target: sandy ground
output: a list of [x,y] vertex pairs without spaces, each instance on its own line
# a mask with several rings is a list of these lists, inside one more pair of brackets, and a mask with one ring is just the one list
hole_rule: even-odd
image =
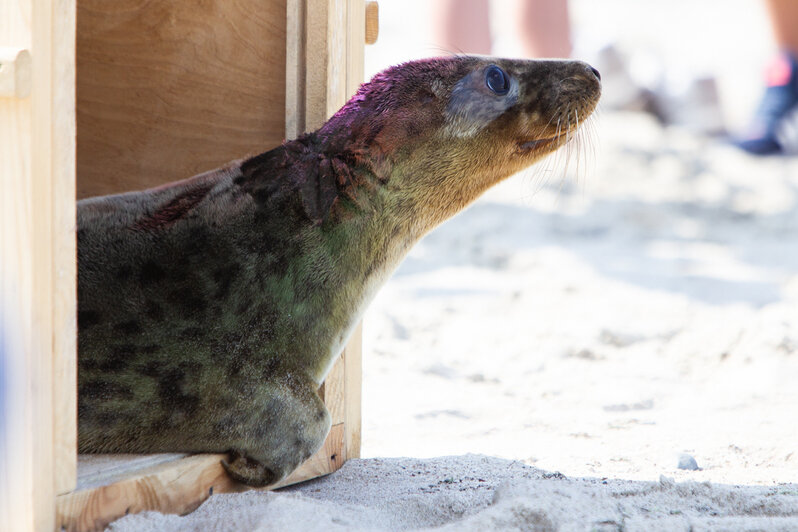
[[407,458],[357,460],[348,462],[338,473],[289,491],[215,495],[193,513],[183,517],[147,513],[124,518],[111,525],[113,531],[161,532],[165,530],[186,531],[264,531],[429,530],[458,532],[511,531],[712,531],[794,531],[798,520],[798,490],[795,485],[766,488],[691,482],[676,483],[669,477],[647,482],[592,478],[574,479],[544,472],[517,462],[476,455],[423,460]]
[[[432,456],[476,452],[515,459],[570,475],[618,476],[643,480],[666,474],[686,479],[760,483],[796,481],[797,474],[798,333],[798,160],[758,161],[722,144],[676,130],[667,131],[643,115],[606,113],[597,127],[602,152],[589,183],[546,177],[547,165],[527,176],[516,176],[422,241],[374,302],[367,322],[364,391],[364,455]],[[695,472],[674,471],[680,453],[691,453],[703,470]],[[550,182],[535,193],[541,178]]]
[[[798,158],[755,159],[738,152],[724,141],[660,125],[648,115],[605,110],[582,143],[489,191],[482,200],[423,239],[376,298],[364,323],[363,459],[349,462],[335,475],[280,492],[215,496],[186,518],[146,513],[116,521],[112,530],[492,530],[798,530],[798,282]],[[757,82],[735,83],[735,73],[721,61],[717,74],[723,99],[737,94],[739,104],[723,106],[728,118],[750,109]],[[731,28],[762,16],[755,2],[736,0],[724,3]],[[384,22],[382,57],[369,57],[369,68],[395,61],[400,47]],[[750,68],[767,45],[759,36],[737,59]],[[720,4],[697,2],[685,24],[698,22]],[[574,2],[576,20],[596,20],[595,3]],[[690,76],[702,67],[701,53],[687,62]],[[587,44],[600,41],[601,31],[580,33]],[[663,62],[680,50],[659,46]],[[383,21],[391,12],[395,4],[382,1]],[[406,55],[425,48],[406,45]]]

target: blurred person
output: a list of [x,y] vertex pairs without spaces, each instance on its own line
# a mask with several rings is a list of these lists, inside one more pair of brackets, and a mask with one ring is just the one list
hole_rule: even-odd
[[[500,3],[502,7],[513,11],[514,32],[524,55],[530,58],[570,58],[572,48],[570,26],[567,0],[507,0]],[[490,27],[490,7],[489,0],[438,0],[432,3],[433,15],[433,25],[437,44],[446,50],[454,53],[491,54],[492,42]]]
[[759,105],[750,124],[737,144],[741,148],[751,153],[761,155],[781,153],[798,149],[798,0],[765,0],[773,35],[779,51],[765,70],[766,88]]

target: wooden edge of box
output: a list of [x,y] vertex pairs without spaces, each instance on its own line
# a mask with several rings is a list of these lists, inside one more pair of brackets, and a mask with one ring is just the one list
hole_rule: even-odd
[[[102,530],[111,522],[130,513],[136,513],[150,510],[183,515],[194,510],[212,494],[238,492],[251,489],[228,478],[220,462],[226,456],[222,454],[198,454],[132,470],[123,478],[106,485],[77,491],[56,497],[56,528],[70,532]],[[341,467],[345,460],[344,435],[344,424],[333,426],[321,449],[282,482],[262,489],[267,490],[277,489],[331,473]]]

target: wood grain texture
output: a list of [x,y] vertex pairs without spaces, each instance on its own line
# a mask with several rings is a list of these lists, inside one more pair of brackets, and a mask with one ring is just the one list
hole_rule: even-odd
[[349,12],[350,2],[346,0],[328,0],[326,39],[327,63],[326,98],[324,112],[324,122],[341,108],[351,96],[347,82],[349,30]]
[[[360,85],[364,80],[364,64],[365,46],[367,27],[366,21],[367,11],[363,0],[348,0],[348,17],[347,22],[348,30],[347,34],[346,85],[347,99],[357,91]],[[368,2],[371,4],[376,4],[376,2]]]
[[[343,353],[344,369],[345,446],[347,458],[360,458],[361,432],[362,362],[362,321],[356,328]],[[355,93],[364,79],[364,47],[366,26],[365,21],[366,13],[364,0],[348,0],[347,13],[346,50],[346,93],[345,100]]]
[[53,345],[54,451],[54,487],[56,494],[69,492],[75,488],[77,469],[77,287],[76,213],[75,192],[76,181],[75,68],[75,27],[76,9],[75,0],[61,0],[54,2],[53,21],[58,24],[57,38],[52,45],[53,94],[52,125],[54,132],[52,158],[53,240],[53,308]]
[[127,479],[136,474],[159,465],[178,461],[191,455],[187,453],[159,453],[157,454],[83,454],[78,456],[78,469],[79,473],[77,481],[76,491],[82,491],[116,483]]
[[[15,381],[2,391],[9,394],[10,428],[0,431],[5,441],[1,444],[0,475],[2,485],[2,526],[9,530],[52,530],[54,525],[54,408],[58,402],[53,389],[64,382],[55,371],[55,342],[60,339],[57,320],[68,314],[75,280],[68,267],[63,278],[54,264],[59,253],[70,248],[69,228],[59,228],[74,208],[74,199],[57,196],[69,190],[70,180],[74,181],[74,151],[71,147],[73,111],[69,98],[74,49],[73,0],[14,0],[0,4],[0,45],[30,49],[31,55],[31,95],[25,99],[9,98],[0,102],[0,171],[2,175],[2,224],[0,283],[3,296],[3,321],[13,320],[13,339],[6,348]],[[70,474],[68,470],[59,477],[68,484]]]
[[31,47],[33,61],[31,101],[31,198],[30,207],[32,211],[32,266],[29,272],[33,280],[31,336],[32,349],[30,383],[33,391],[31,421],[34,425],[34,438],[32,442],[33,472],[36,482],[34,494],[35,529],[44,530],[52,526],[54,492],[54,395],[54,359],[53,355],[54,323],[54,279],[55,239],[54,222],[56,157],[59,139],[57,109],[54,102],[55,86],[58,81],[55,75],[56,46],[62,43],[53,3],[43,0],[34,0],[32,12],[33,41]]
[[364,42],[368,45],[372,45],[376,43],[379,35],[379,6],[377,1],[367,1],[365,8],[365,33]]
[[280,143],[284,137],[286,12],[284,0],[209,0],[201,2],[80,0],[77,16],[77,126],[78,197],[145,188],[188,177],[246,155],[260,153]]
[[286,133],[289,138],[318,128],[347,101],[362,80],[362,64],[360,68],[360,78],[354,86],[350,79],[352,64],[362,63],[365,26],[365,9],[363,0],[287,0],[287,12],[288,42],[286,49],[287,84],[286,91]]
[[344,445],[346,452],[346,459],[360,458],[361,437],[362,385],[362,333],[363,323],[361,322],[358,326],[344,351],[343,358],[345,362],[344,369],[344,398],[345,440]]
[[345,374],[347,361],[344,356],[340,356],[329,373],[320,391],[323,396],[323,401],[331,415],[332,425],[346,422],[345,401],[346,403],[345,390]]
[[328,49],[328,28],[330,4],[336,0],[319,0],[313,1],[303,0],[305,4],[304,45],[305,56],[299,60],[304,61],[304,65],[300,67],[305,71],[304,104],[305,115],[304,120],[304,132],[316,130],[330,117],[327,102],[327,86],[330,55]]
[[[0,419],[6,425],[0,428],[0,530],[32,530],[34,526],[34,498],[38,487],[33,475],[34,456],[32,452],[33,426],[31,419],[34,396],[30,381],[30,360],[34,354],[31,343],[31,307],[33,303],[31,270],[33,237],[31,205],[31,97],[26,99],[0,98],[0,186],[3,192],[0,196],[0,339],[5,382],[0,385],[2,395]],[[32,38],[31,18],[33,3],[29,0],[0,1],[0,46],[30,49]]]
[[150,510],[171,513],[183,514],[192,511],[208,497],[212,487],[214,493],[237,491],[244,489],[229,478],[219,463],[223,455],[194,455],[175,462],[161,464],[132,473],[128,478],[101,487],[78,491],[57,497],[56,525],[68,531],[85,531],[102,530],[112,521],[127,514]]
[[26,49],[6,47],[0,46],[0,98],[13,98],[22,99],[29,97],[31,86],[31,61],[30,52]]
[[306,130],[305,125],[305,88],[306,84],[305,75],[305,52],[306,0],[286,0],[286,60],[285,83],[285,135],[287,139],[293,139]]
[[[183,457],[179,455],[123,456],[117,458],[100,455],[96,457],[81,456],[79,485],[100,485],[57,497],[56,525],[70,532],[102,530],[112,521],[129,513],[153,510],[164,513],[185,514],[195,509],[212,494],[243,491],[249,488],[230,479],[219,464],[224,455],[194,455]],[[286,480],[267,489],[276,489],[324,475],[338,469],[343,460],[344,428],[341,424],[333,426],[323,447]]]
[[[286,136],[290,138],[318,128],[354,94],[363,80],[364,71],[365,13],[364,0],[287,0],[286,91]],[[346,427],[346,457],[359,456],[361,427],[361,326],[358,326],[340,358],[333,367],[319,392],[335,423],[343,422]]]

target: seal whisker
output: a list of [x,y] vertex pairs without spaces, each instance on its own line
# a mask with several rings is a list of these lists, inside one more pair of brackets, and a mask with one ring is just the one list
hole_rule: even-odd
[[571,117],[570,109],[566,111],[566,130],[565,135],[566,139],[565,144],[565,166],[563,178],[561,185],[561,190],[566,178],[567,180],[568,171],[571,167],[571,161],[573,154],[573,146],[571,142],[572,138]]
[[594,162],[597,158],[597,143],[600,139],[597,130],[597,118],[594,112],[585,122],[584,127],[584,134],[589,144],[590,152],[590,156]]
[[597,131],[597,120],[592,114],[585,122],[583,126],[585,130],[583,134],[586,141],[586,156],[591,166],[594,167],[597,160],[597,143],[599,139]]
[[[561,173],[561,177],[557,191],[558,202],[562,197],[563,189],[567,178],[570,159],[570,153],[569,137],[570,133],[569,112],[566,111],[566,129],[564,134],[566,138],[565,145],[565,149],[557,153],[558,157],[563,157],[563,169]],[[558,137],[562,126],[561,122],[558,122]]]
[[585,177],[586,179],[594,167],[596,156],[595,146],[593,142],[593,122],[592,116],[588,116],[583,122],[580,131],[583,154],[585,161],[584,167]]
[[573,152],[576,159],[575,178],[577,185],[583,181],[581,177],[585,169],[585,148],[583,128],[584,119],[580,121],[579,113],[579,109],[583,101],[580,99],[577,106],[574,107],[574,119],[575,127],[573,131],[572,141],[570,142],[574,144]]
[[581,162],[582,156],[581,149],[582,151],[581,134],[579,120],[578,108],[574,108],[574,112],[576,127],[574,138],[576,157],[576,179],[577,185],[580,181],[580,170],[582,169]]

